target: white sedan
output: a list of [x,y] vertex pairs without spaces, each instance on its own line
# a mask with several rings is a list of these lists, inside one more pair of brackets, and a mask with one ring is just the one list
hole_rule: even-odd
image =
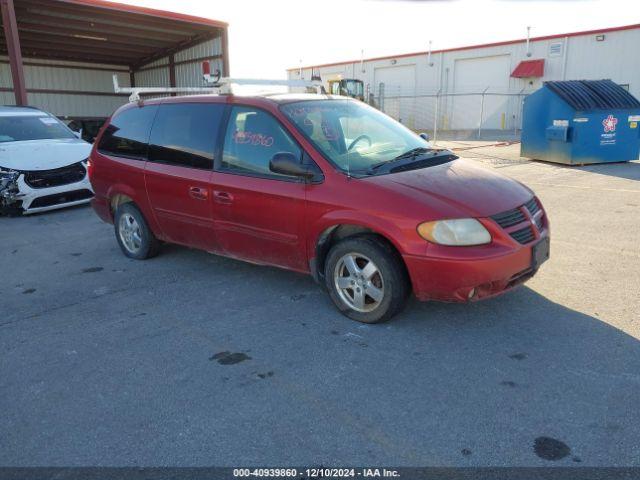
[[88,178],[86,165],[92,146],[88,143],[78,138],[75,133],[54,116],[31,107],[0,107],[0,214],[27,214],[41,212],[89,202],[93,196],[93,191]]

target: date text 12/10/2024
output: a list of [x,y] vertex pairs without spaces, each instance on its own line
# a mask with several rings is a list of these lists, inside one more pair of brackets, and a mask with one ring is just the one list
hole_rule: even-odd
[[239,468],[233,470],[233,476],[239,478],[245,477],[264,478],[357,478],[397,478],[401,476],[397,470],[381,468],[362,468],[358,469],[352,468],[322,468],[307,468],[303,469],[287,468]]

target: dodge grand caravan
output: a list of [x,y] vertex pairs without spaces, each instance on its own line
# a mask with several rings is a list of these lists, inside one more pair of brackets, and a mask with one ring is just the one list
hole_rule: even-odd
[[119,109],[101,131],[90,157],[89,174],[95,193],[93,208],[102,219],[115,225],[115,237],[126,257],[144,260],[157,254],[162,242],[172,242],[255,263],[309,273],[325,287],[338,309],[353,320],[370,323],[385,321],[400,311],[412,291],[419,300],[467,302],[502,294],[533,276],[549,254],[548,220],[540,202],[528,188],[514,181],[460,159],[449,151],[433,148],[422,138],[384,114],[354,99],[310,94],[283,94],[267,96],[245,97],[231,95],[176,97],[133,103]]

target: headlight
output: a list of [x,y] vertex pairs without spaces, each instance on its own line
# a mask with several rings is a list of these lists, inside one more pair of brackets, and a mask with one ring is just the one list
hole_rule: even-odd
[[5,179],[10,179],[15,180],[19,176],[19,172],[14,170],[2,167],[0,167],[0,178]]
[[420,236],[426,240],[437,244],[451,246],[462,246],[483,245],[491,242],[491,235],[483,225],[476,219],[469,218],[467,219],[457,219],[426,222],[419,225],[417,230]]

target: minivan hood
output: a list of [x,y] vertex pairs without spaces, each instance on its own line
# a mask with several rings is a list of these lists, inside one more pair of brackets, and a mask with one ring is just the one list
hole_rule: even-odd
[[54,140],[35,140],[14,142],[0,143],[0,167],[20,171],[31,171],[56,169],[88,159],[92,146],[88,143],[78,139],[56,139]]
[[395,190],[401,189],[405,195],[423,202],[437,209],[440,214],[450,217],[470,216],[475,217],[487,217],[520,206],[530,200],[533,194],[528,188],[516,181],[487,169],[476,166],[465,160],[458,159],[441,165],[369,178],[384,187]]

